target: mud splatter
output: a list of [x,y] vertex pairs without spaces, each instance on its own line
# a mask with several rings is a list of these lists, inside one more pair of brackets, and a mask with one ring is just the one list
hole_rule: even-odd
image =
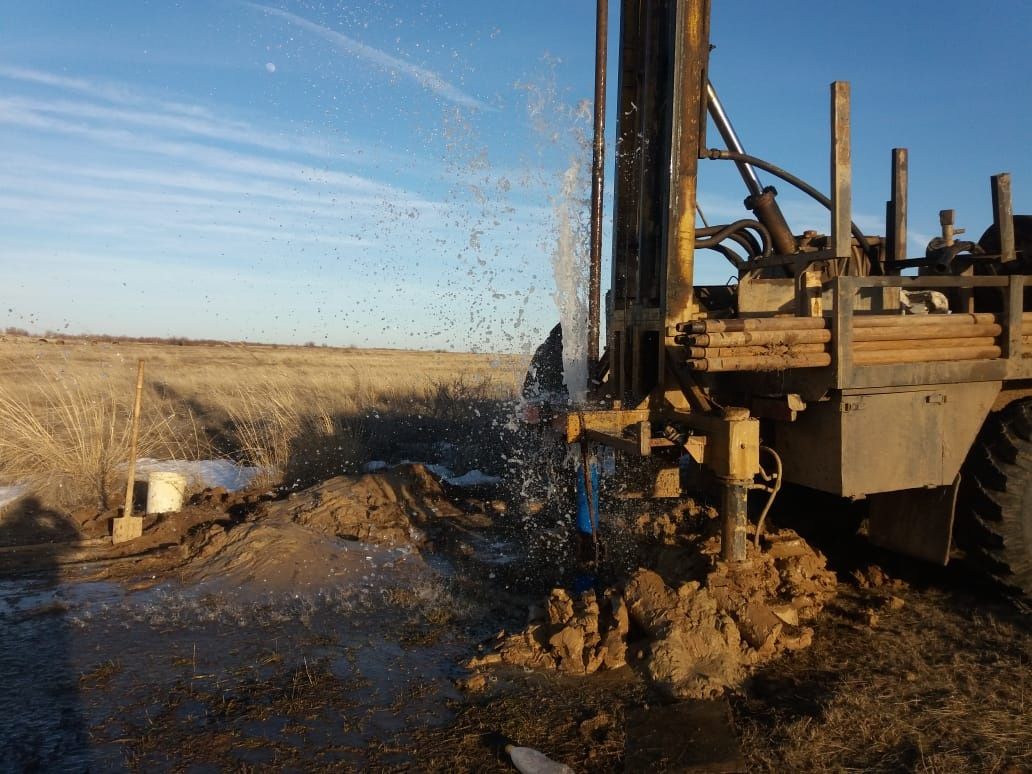
[[674,698],[704,698],[718,695],[741,683],[751,667],[768,662],[783,652],[808,647],[813,637],[812,623],[836,590],[836,578],[826,567],[825,559],[792,531],[784,530],[767,536],[765,551],[751,550],[747,561],[736,565],[719,561],[719,541],[711,538],[702,545],[702,556],[710,565],[704,579],[671,584],[654,570],[639,568],[624,584],[607,589],[599,599],[593,590],[573,598],[563,589],[554,589],[541,610],[531,611],[531,623],[520,633],[500,636],[489,652],[467,663],[472,670],[498,663],[581,674],[617,668],[632,659],[659,689]]

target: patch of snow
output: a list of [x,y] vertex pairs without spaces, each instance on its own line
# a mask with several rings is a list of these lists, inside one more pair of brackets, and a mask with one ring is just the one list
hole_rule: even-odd
[[484,473],[478,469],[474,469],[461,476],[454,476],[445,478],[446,483],[458,487],[491,486],[501,483],[501,477],[489,475]]
[[9,486],[0,486],[0,509],[14,502],[24,495],[27,491],[27,487],[23,485],[13,485]]
[[445,480],[453,478],[455,475],[453,471],[443,465],[437,464],[426,464],[425,466],[432,474],[441,479],[445,479]]
[[363,472],[378,472],[402,465],[415,464],[422,465],[437,478],[455,487],[493,486],[501,483],[501,477],[487,474],[477,469],[473,469],[462,475],[457,475],[449,468],[440,464],[419,462],[414,460],[405,459],[393,465],[381,460],[373,460],[366,463],[362,466]]
[[222,487],[229,491],[236,491],[249,485],[259,472],[259,468],[239,465],[228,459],[219,459],[188,461],[184,460],[159,460],[148,458],[137,460],[136,473],[137,480],[144,479],[152,472],[174,472],[185,476],[191,485],[206,487]]
[[445,479],[453,477],[455,473],[444,465],[433,463],[426,463],[416,460],[404,459],[390,467],[414,464],[422,465],[435,476],[440,479]]

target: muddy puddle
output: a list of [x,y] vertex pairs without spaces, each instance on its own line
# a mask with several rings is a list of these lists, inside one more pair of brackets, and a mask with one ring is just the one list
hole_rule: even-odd
[[[473,740],[454,736],[469,708],[492,702],[532,677],[541,686],[604,669],[615,675],[566,687],[571,698],[594,690],[600,710],[578,722],[607,734],[618,725],[610,693],[651,691],[659,699],[717,696],[740,680],[757,647],[773,652],[789,627],[770,613],[769,627],[740,649],[738,629],[749,622],[742,610],[801,600],[798,594],[775,600],[793,566],[779,572],[769,554],[743,584],[747,596],[722,594],[720,608],[699,590],[708,616],[691,617],[693,585],[684,577],[622,573],[614,566],[593,575],[570,565],[569,546],[534,552],[534,540],[551,544],[544,530],[517,530],[504,503],[458,495],[423,465],[404,465],[372,473],[338,477],[282,499],[239,501],[207,493],[182,512],[150,523],[139,553],[112,557],[108,548],[64,557],[58,545],[21,559],[31,575],[5,579],[0,586],[0,670],[8,699],[0,708],[4,770],[63,767],[69,770],[221,770],[248,767],[281,769],[432,768],[438,754],[445,769],[449,747],[471,750],[466,762],[491,761],[490,737],[507,722],[500,716]],[[693,552],[711,574],[698,575],[716,595],[716,576],[735,589],[716,569],[714,544],[696,545],[716,522],[700,510],[696,519],[669,520],[668,548]],[[735,635],[717,651],[733,666],[709,676],[716,651],[691,639],[717,630]],[[595,587],[572,597],[552,585],[575,577]],[[663,648],[671,644],[672,669],[663,670]],[[509,731],[514,739],[524,734],[528,720]],[[649,593],[641,592],[642,578],[652,580]]]
[[[460,606],[447,590],[449,568],[439,560],[415,577],[387,561],[347,585],[285,594],[233,589],[210,581],[188,586],[174,580],[135,592],[115,582],[56,583],[51,579],[8,580],[0,584],[0,667],[7,699],[0,705],[0,728],[4,728],[3,770],[45,769],[57,762],[65,770],[119,770],[175,767],[188,760],[193,771],[220,770],[229,765],[284,765],[304,759],[306,766],[361,766],[368,748],[415,725],[422,728],[449,721],[446,700],[459,698],[452,682],[469,643],[447,622]],[[396,764],[405,765],[405,753],[398,753]]]
[[[449,557],[429,544],[438,519],[448,517],[467,539],[469,558],[479,553],[504,560],[506,541],[477,534],[424,468],[414,466],[388,474],[336,478],[294,497],[264,504],[234,519],[223,510],[199,511],[210,496],[177,517],[189,530],[156,520],[145,553],[111,559],[109,547],[81,557],[78,550],[56,544],[19,558],[22,575],[0,579],[0,671],[4,701],[0,702],[0,770],[220,770],[250,766],[356,769],[368,761],[371,749],[385,765],[412,765],[407,730],[433,728],[453,717],[447,703],[460,698],[454,683],[470,644],[470,624],[481,612]],[[170,545],[160,542],[172,534],[182,542]]]

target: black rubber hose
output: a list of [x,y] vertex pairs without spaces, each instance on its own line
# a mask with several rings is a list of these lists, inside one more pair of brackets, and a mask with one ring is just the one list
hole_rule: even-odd
[[733,241],[744,249],[748,256],[749,260],[759,257],[762,253],[762,249],[753,236],[747,231],[738,231],[728,235],[727,239]]
[[696,249],[708,249],[718,252],[722,255],[734,266],[736,270],[741,271],[747,267],[747,262],[743,260],[733,251],[725,245],[722,244],[712,243],[708,240],[702,243],[696,243]]
[[[719,226],[707,227],[696,230],[696,236],[711,238],[716,242],[720,242],[736,233],[743,233],[750,242],[755,245],[757,253],[765,256],[770,254],[771,239],[768,231],[759,221],[748,219],[742,219],[731,224]],[[758,234],[762,242],[762,246],[755,243],[755,238],[747,232],[751,229]]]
[[[712,160],[727,160],[738,163],[746,163],[761,169],[792,185],[808,195],[830,211],[832,207],[831,200],[806,182],[783,169],[760,158],[748,154],[716,149],[709,149],[707,157]],[[871,245],[855,223],[851,223],[852,234],[856,237],[866,255],[873,264],[877,263],[876,256]]]

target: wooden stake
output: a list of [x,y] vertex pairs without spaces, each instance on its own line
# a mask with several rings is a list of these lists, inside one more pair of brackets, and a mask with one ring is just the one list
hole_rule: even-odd
[[137,456],[137,448],[142,395],[144,380],[144,360],[140,359],[138,363],[138,369],[134,405],[131,421],[131,434],[128,467],[128,476],[123,517],[131,517],[133,509],[133,497]]

